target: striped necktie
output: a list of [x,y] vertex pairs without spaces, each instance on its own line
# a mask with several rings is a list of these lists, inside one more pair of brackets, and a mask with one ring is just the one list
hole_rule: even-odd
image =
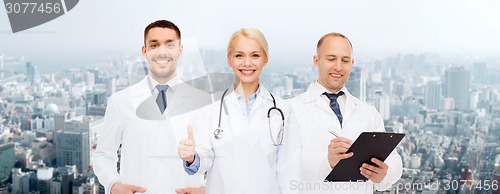
[[336,115],[339,121],[341,126],[342,126],[343,118],[341,113],[339,103],[338,105],[337,99],[338,97],[343,95],[344,93],[345,92],[341,91],[337,94],[333,94],[325,92],[322,94],[325,95],[329,98],[330,102],[329,105],[330,107]]

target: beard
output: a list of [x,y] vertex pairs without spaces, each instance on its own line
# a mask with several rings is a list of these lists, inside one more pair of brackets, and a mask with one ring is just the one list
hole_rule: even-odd
[[166,70],[157,68],[150,68],[150,71],[149,71],[154,77],[162,79],[165,79],[174,77],[176,74],[176,67],[174,66],[172,67],[167,67]]

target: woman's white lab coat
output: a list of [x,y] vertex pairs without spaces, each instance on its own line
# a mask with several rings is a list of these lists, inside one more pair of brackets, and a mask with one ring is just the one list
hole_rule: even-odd
[[[238,103],[236,93],[229,90],[224,99],[224,105],[221,117],[221,127],[224,131],[222,139],[215,139],[214,132],[218,124],[219,116],[220,100],[214,103],[202,114],[196,118],[193,127],[196,144],[196,150],[200,157],[200,167],[197,174],[202,174],[208,171],[206,177],[206,194],[221,194],[246,193],[250,194],[261,193],[272,194],[285,193],[291,179],[295,176],[290,163],[287,159],[298,153],[299,149],[286,147],[288,139],[288,133],[292,133],[285,130],[284,142],[283,146],[274,146],[271,137],[267,116],[268,109],[274,106],[270,93],[261,85],[260,91],[249,114],[245,117]],[[277,111],[271,111],[272,138],[278,143],[278,131],[282,122],[282,118]],[[281,100],[275,97],[278,108],[282,109],[286,119],[287,109]]]

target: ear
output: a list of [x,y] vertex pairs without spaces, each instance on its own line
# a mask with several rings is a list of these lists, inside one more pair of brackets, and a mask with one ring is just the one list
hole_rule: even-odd
[[266,55],[265,59],[263,68],[264,67],[267,65],[268,61],[268,57]]
[[227,63],[229,67],[233,67],[231,65],[231,60],[229,54],[227,56]]
[[142,47],[142,55],[144,58],[148,58],[146,56],[146,52],[147,52],[144,44]]
[[181,44],[179,48],[179,56],[180,58],[183,54],[183,45]]
[[317,54],[315,56],[314,54],[313,61],[314,65],[317,69],[318,65],[319,58]]

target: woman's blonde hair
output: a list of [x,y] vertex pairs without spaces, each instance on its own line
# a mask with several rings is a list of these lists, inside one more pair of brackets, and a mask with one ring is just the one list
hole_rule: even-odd
[[235,39],[242,36],[248,38],[256,40],[261,46],[263,49],[267,57],[269,56],[268,49],[268,44],[266,39],[262,32],[260,30],[253,28],[241,28],[241,29],[235,32],[234,32],[229,41],[227,48],[227,56],[229,56],[232,49],[232,45]]

